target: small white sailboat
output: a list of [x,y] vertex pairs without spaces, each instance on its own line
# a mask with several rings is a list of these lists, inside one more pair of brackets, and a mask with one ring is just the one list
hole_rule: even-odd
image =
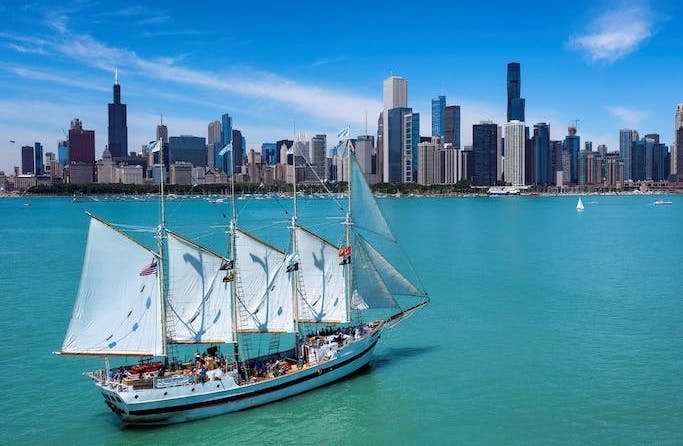
[[[302,393],[346,377],[367,365],[382,333],[429,303],[428,295],[400,273],[372,241],[380,237],[395,243],[393,235],[373,197],[353,152],[349,150],[350,177],[348,203],[340,244],[331,243],[298,223],[295,186],[293,216],[290,223],[290,245],[282,251],[238,227],[233,193],[233,214],[230,223],[229,252],[223,256],[166,228],[161,180],[161,223],[156,229],[157,247],[149,249],[106,221],[91,215],[81,281],[69,327],[59,354],[103,356],[106,367],[87,373],[108,406],[127,425],[166,424],[204,418],[261,405]],[[197,345],[197,355],[184,360],[175,355],[180,344]],[[138,364],[110,367],[109,357],[142,357]],[[268,351],[254,354],[254,337],[262,336]],[[199,346],[206,346],[206,354],[199,355]]]
[[584,210],[584,206],[582,201],[580,197],[579,198],[576,207],[577,212],[583,212]]

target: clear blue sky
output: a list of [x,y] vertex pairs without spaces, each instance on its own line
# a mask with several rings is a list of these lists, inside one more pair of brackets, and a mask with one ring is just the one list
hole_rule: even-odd
[[0,0],[0,169],[10,173],[20,162],[20,147],[40,140],[47,151],[54,151],[74,116],[95,132],[98,158],[107,142],[107,103],[111,101],[114,68],[118,66],[123,102],[128,105],[129,150],[135,150],[154,137],[161,112],[171,135],[190,134],[206,137],[208,123],[227,111],[246,137],[248,148],[259,149],[261,143],[294,136],[294,130],[307,134],[328,133],[328,145],[339,130],[349,123],[353,135],[364,133],[366,112],[369,133],[374,135],[382,98],[382,80],[391,74],[407,77],[409,105],[421,113],[421,134],[431,134],[431,97],[446,94],[448,104],[461,104],[463,144],[471,143],[471,125],[487,118],[503,124],[506,107],[506,63],[521,62],[527,123],[550,121],[552,139],[563,139],[568,123],[577,118],[581,138],[617,150],[619,128],[635,128],[641,133],[660,133],[664,143],[672,142],[675,104],[683,101],[683,4],[677,0],[652,1],[498,2],[406,2],[264,2],[254,1],[186,2],[123,2],[119,6],[108,1],[18,2]]

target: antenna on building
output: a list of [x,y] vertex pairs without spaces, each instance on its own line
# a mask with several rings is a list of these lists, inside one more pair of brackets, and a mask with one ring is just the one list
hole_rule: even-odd
[[578,129],[578,122],[580,122],[580,119],[575,119],[570,121],[571,122],[573,122],[573,126]]
[[116,66],[115,71],[115,84],[119,85],[118,74],[118,69]]
[[365,112],[365,135],[369,134],[368,133],[367,126],[367,109]]

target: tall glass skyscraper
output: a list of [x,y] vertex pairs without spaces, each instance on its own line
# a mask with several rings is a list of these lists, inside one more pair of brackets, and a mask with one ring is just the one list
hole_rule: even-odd
[[123,158],[128,156],[127,136],[127,113],[126,104],[121,103],[121,91],[118,79],[118,73],[116,70],[115,78],[115,82],[113,86],[113,103],[108,103],[108,148],[114,160],[118,158]]
[[384,144],[387,149],[384,154],[384,171],[383,182],[399,184],[403,181],[404,155],[404,117],[412,113],[412,109],[405,107],[397,107],[386,111],[386,115],[387,125],[384,129],[386,136]]
[[34,171],[36,176],[42,175],[45,173],[44,169],[43,152],[43,148],[41,142],[35,142],[34,147],[35,165],[35,169]]
[[35,174],[34,148],[30,146],[21,146],[21,157],[22,161],[21,172],[23,174]]
[[68,142],[66,141],[58,141],[58,148],[57,150],[59,163],[63,166],[65,166],[68,164],[69,156]]
[[495,185],[497,178],[497,158],[498,136],[498,128],[497,124],[490,122],[481,122],[483,123],[473,125],[473,136],[472,151],[474,171],[472,177],[474,186],[482,186]]
[[[570,182],[574,184],[578,184],[579,177],[578,172],[578,157],[580,149],[580,137],[576,134],[577,130],[574,126],[568,127],[568,135],[565,137],[563,151],[568,154],[570,161]],[[565,176],[567,173],[565,170]]]
[[439,96],[432,99],[432,137],[437,135],[443,138],[444,136],[444,112],[446,105],[446,96]]
[[231,175],[232,171],[230,168],[230,160],[226,155],[228,154],[221,155],[220,153],[223,148],[224,147],[232,142],[232,119],[227,112],[221,116],[221,135],[220,144],[214,144],[214,164],[215,168],[219,169]]
[[521,96],[521,73],[520,64],[516,62],[512,62],[507,64],[507,121],[517,120],[517,121],[525,122],[525,100],[519,96]]
[[548,178],[549,166],[550,134],[549,124],[545,123],[536,123],[533,128],[534,171],[535,184],[543,186],[546,186],[550,184],[550,179]]
[[460,115],[460,106],[455,105],[445,107],[443,115],[444,119],[444,122],[442,138],[442,144],[452,144],[453,147],[457,148],[461,148],[460,133],[461,122]]
[[624,180],[632,179],[632,154],[633,134],[633,130],[629,129],[621,129],[619,136],[619,151],[622,159],[624,163]]

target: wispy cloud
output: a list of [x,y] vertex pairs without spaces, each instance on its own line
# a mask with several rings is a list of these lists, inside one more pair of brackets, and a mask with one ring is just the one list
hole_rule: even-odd
[[[247,98],[274,101],[292,108],[296,111],[324,120],[351,123],[362,123],[364,111],[373,114],[382,109],[379,100],[365,98],[348,92],[329,89],[321,86],[305,84],[270,73],[241,67],[239,75],[229,72],[218,73],[200,70],[182,65],[177,59],[169,58],[148,59],[139,56],[133,51],[109,46],[88,35],[66,32],[61,39],[43,41],[46,47],[58,54],[99,69],[112,72],[115,67],[124,67],[142,77],[185,85],[213,92],[220,92]],[[14,39],[16,37],[5,33],[6,38]]]
[[652,35],[652,30],[655,20],[655,14],[645,5],[623,4],[602,14],[590,24],[586,32],[572,37],[567,43],[568,48],[584,52],[589,60],[596,63],[601,61],[612,63],[626,56],[636,50],[640,44]]
[[93,23],[113,23],[119,21],[123,18],[129,23],[140,25],[144,25],[161,24],[170,22],[171,18],[166,11],[155,9],[151,9],[138,5],[134,5],[118,9],[106,11],[102,11],[94,15]]
[[[79,80],[78,76],[65,76],[44,71],[36,70],[32,68],[17,66],[7,66],[6,70],[11,72],[25,79],[39,80],[72,87],[94,91],[103,92],[109,91],[109,89],[104,87],[101,85]],[[5,68],[1,63],[0,65],[0,69]]]
[[49,53],[44,49],[37,46],[33,47],[22,45],[14,43],[6,43],[7,47],[16,51],[20,53],[29,54],[35,54],[46,55]]
[[631,128],[636,128],[640,123],[643,120],[648,116],[648,111],[638,110],[622,106],[607,106],[606,109],[612,115],[621,120],[624,125]]

